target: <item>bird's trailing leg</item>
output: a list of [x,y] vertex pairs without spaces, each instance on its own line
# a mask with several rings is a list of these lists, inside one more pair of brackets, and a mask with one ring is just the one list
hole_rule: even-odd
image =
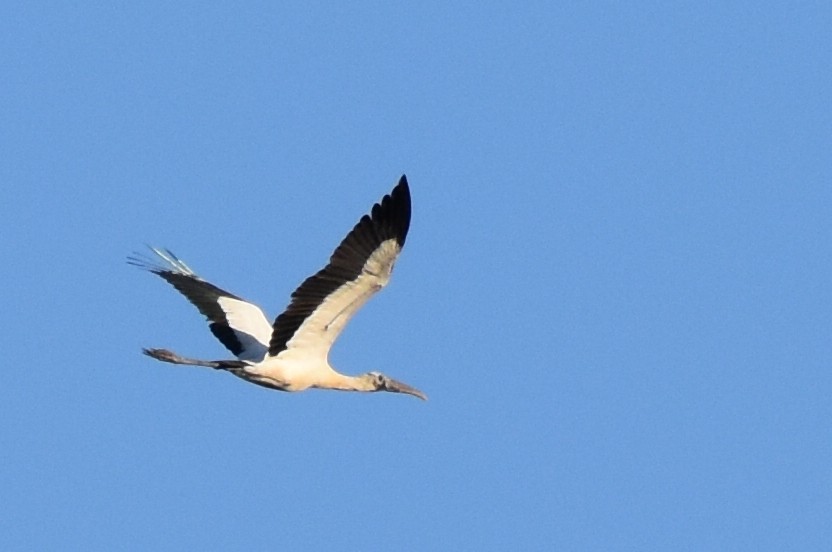
[[142,352],[146,355],[163,362],[183,365],[202,366],[216,369],[227,370],[234,373],[245,368],[249,363],[237,360],[223,360],[213,361],[196,359],[183,357],[167,349],[143,348]]

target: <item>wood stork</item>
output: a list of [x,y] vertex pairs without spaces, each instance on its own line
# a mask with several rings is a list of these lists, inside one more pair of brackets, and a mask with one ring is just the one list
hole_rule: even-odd
[[300,391],[312,388],[373,392],[384,391],[409,394],[426,400],[426,396],[415,388],[377,372],[370,372],[354,377],[337,373],[327,361],[330,348],[352,316],[377,292],[388,283],[396,260],[405,242],[411,216],[411,198],[406,178],[403,174],[394,190],[373,206],[369,215],[364,215],[334,251],[327,266],[308,278],[293,292],[289,306],[271,326],[259,307],[202,279],[169,250],[150,247],[155,258],[139,255],[128,257],[129,263],[158,275],[176,288],[207,318],[211,332],[238,359],[209,361],[183,357],[166,349],[143,348],[144,354],[160,361],[177,364],[203,366],[226,371],[255,384],[282,391]]

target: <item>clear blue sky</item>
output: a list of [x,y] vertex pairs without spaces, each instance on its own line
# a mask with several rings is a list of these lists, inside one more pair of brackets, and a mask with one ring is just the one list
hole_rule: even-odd
[[[827,550],[832,539],[832,156],[832,8],[822,2],[482,3],[423,2],[407,8],[384,2],[336,3],[28,3],[0,8],[0,251],[2,255],[3,358],[0,376],[0,547],[4,550]],[[410,178],[414,205],[411,232],[391,285],[356,316],[333,350],[332,363],[348,374],[377,369],[425,390],[428,402],[394,394],[277,393],[210,370],[163,365],[140,355],[141,346],[157,346],[208,359],[227,356],[194,309],[163,281],[127,265],[124,257],[148,243],[172,248],[204,277],[279,314],[297,283],[322,266],[341,237],[404,173]]]

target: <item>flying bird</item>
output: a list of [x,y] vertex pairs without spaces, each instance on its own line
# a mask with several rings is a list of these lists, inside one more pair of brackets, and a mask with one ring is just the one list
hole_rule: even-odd
[[328,363],[328,354],[334,342],[352,317],[374,294],[387,285],[408,233],[411,216],[411,198],[406,178],[403,174],[395,188],[372,207],[370,214],[364,215],[333,252],[326,267],[309,277],[292,293],[289,307],[270,324],[260,307],[205,281],[169,250],[151,247],[154,258],[137,254],[128,258],[129,263],[160,276],[186,297],[207,319],[211,333],[237,358],[228,360],[202,360],[184,357],[166,349],[146,348],[143,353],[157,360],[174,364],[202,366],[226,371],[250,382],[272,389],[294,392],[313,388],[368,392],[383,391],[409,394],[426,400],[426,395],[417,389],[378,372],[369,372],[355,377],[336,372]]

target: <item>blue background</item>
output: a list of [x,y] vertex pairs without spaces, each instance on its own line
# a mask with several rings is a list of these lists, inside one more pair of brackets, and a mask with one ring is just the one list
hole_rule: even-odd
[[[832,217],[832,10],[826,2],[606,2],[334,3],[26,3],[0,7],[0,242],[3,316],[0,385],[0,545],[3,550],[827,550],[832,538],[832,446],[831,441]],[[281,312],[295,286],[325,263],[335,244],[405,171],[415,202],[411,232],[391,285],[356,316],[333,351],[332,364],[349,374],[378,369],[426,391],[429,402],[394,394],[275,393],[213,371],[159,364],[139,354],[142,346],[166,347],[203,359],[228,356],[193,308],[163,281],[127,265],[124,258],[147,243],[169,247],[208,280],[262,305],[270,318]]]

